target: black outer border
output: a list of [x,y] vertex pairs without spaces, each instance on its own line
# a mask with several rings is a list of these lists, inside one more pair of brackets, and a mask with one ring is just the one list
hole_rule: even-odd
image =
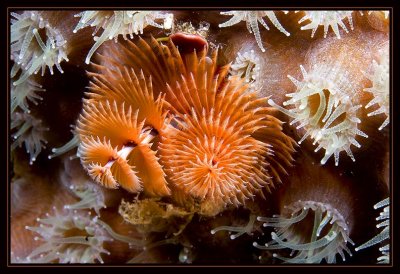
[[[116,268],[120,271],[139,271],[143,273],[177,272],[181,271],[202,273],[210,271],[226,272],[247,270],[254,271],[281,271],[313,273],[347,271],[368,271],[384,273],[393,273],[399,271],[400,258],[397,253],[397,234],[400,230],[397,217],[399,206],[398,195],[397,176],[399,169],[396,163],[398,159],[397,149],[399,137],[396,131],[398,114],[399,93],[398,77],[394,77],[399,61],[397,34],[395,26],[399,26],[399,10],[395,5],[397,0],[363,1],[356,1],[352,0],[341,3],[337,1],[328,0],[316,3],[310,2],[295,3],[285,0],[269,0],[264,3],[252,0],[247,0],[238,4],[231,2],[222,4],[218,1],[210,2],[194,0],[188,1],[163,2],[159,3],[147,0],[142,2],[137,1],[127,2],[116,0],[107,3],[97,2],[85,2],[81,0],[59,1],[37,1],[33,2],[16,0],[17,1],[6,0],[2,7],[3,22],[2,35],[7,42],[0,43],[4,49],[1,63],[7,73],[3,74],[3,81],[6,85],[0,93],[2,103],[7,104],[0,109],[2,118],[3,128],[0,141],[3,147],[1,157],[6,177],[2,180],[6,187],[6,191],[0,191],[3,195],[1,211],[4,222],[1,227],[4,236],[0,238],[0,245],[2,249],[0,258],[1,262],[0,273],[32,273],[32,267],[36,271],[53,273],[64,268],[80,269],[86,271],[96,271],[96,273],[105,273]],[[330,266],[291,266],[247,266],[243,265],[227,266],[221,266],[149,265],[140,266],[122,265],[82,265],[41,265],[37,266],[33,265],[22,266],[9,264],[9,209],[8,200],[10,140],[9,133],[9,100],[8,55],[9,27],[8,14],[10,8],[24,8],[41,9],[50,8],[75,9],[103,7],[108,8],[106,6],[115,8],[136,7],[146,9],[203,9],[249,9],[256,8],[289,9],[293,8],[302,9],[310,8],[315,9],[332,9],[336,8],[347,9],[379,8],[386,9],[391,9],[391,30],[390,34],[391,48],[391,67],[392,71],[391,78],[391,110],[390,132],[391,166],[390,171],[391,183],[391,196],[396,198],[391,200],[391,214],[396,215],[392,220],[392,238],[391,251],[392,261],[390,266]]]

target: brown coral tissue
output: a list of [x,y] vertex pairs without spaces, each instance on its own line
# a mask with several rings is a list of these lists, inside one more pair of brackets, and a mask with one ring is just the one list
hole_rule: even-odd
[[306,10],[302,9],[152,10],[41,10],[11,9],[9,13],[9,119],[10,169],[8,173],[9,229],[8,263],[12,265],[62,264],[175,265],[249,265],[266,266],[287,264],[392,265],[391,146],[391,60],[392,10],[362,9]]

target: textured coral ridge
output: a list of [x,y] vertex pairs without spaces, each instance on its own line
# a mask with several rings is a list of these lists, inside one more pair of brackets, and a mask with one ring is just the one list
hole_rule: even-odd
[[[281,122],[271,114],[271,108],[266,106],[266,98],[257,98],[255,91],[248,91],[248,85],[239,77],[226,78],[230,66],[217,66],[217,49],[208,58],[206,50],[180,55],[171,38],[165,46],[152,38],[147,42],[141,39],[136,43],[130,42],[123,46],[118,46],[117,58],[100,56],[100,65],[93,65],[98,73],[90,73],[92,80],[77,127],[81,142],[78,152],[83,165],[94,180],[107,187],[114,188],[120,186],[131,192],[143,191],[149,196],[172,196],[177,202],[186,206],[190,203],[200,202],[200,212],[215,215],[229,203],[237,207],[256,194],[262,195],[262,189],[271,190],[276,182],[281,182],[280,177],[291,164],[294,147],[294,141],[282,132]],[[125,58],[123,65],[118,64],[122,54]]]

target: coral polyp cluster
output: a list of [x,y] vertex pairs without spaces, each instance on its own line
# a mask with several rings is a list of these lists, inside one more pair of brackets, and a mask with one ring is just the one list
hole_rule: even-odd
[[[36,220],[40,223],[38,227],[26,227],[26,229],[33,231],[39,234],[45,243],[36,249],[26,257],[27,262],[32,263],[46,263],[55,261],[59,263],[94,263],[97,261],[103,263],[101,256],[102,253],[111,254],[103,248],[104,241],[112,241],[112,238],[108,237],[99,224],[97,224],[97,217],[92,218],[90,215],[80,215],[75,211],[71,211],[66,214],[61,214],[55,210],[54,216],[46,215],[46,218],[39,218]],[[40,237],[35,237],[35,240],[39,241]]]
[[42,87],[42,85],[40,85],[33,80],[29,79],[16,86],[12,85],[10,93],[11,97],[11,110],[10,108],[11,113],[15,112],[19,108],[23,110],[24,112],[28,113],[30,112],[29,105],[29,101],[34,104],[38,106],[38,100],[43,100],[43,97],[42,97],[36,93],[39,92],[46,91]]
[[34,241],[40,242],[25,259],[15,256],[14,261],[22,263],[76,263],[83,264],[104,263],[103,257],[111,254],[104,246],[116,241],[129,245],[129,248],[139,249],[143,248],[143,243],[142,239],[134,238],[117,233],[111,226],[100,219],[100,210],[106,208],[104,194],[98,186],[89,181],[80,181],[84,178],[80,175],[76,178],[71,179],[71,175],[77,172],[66,168],[61,175],[63,182],[79,201],[64,205],[62,209],[59,209],[55,206],[52,207],[52,213],[46,213],[44,217],[40,217],[36,218],[37,226],[25,226],[25,229],[35,233]]
[[68,62],[66,43],[67,43],[60,31],[53,27],[41,16],[39,12],[33,11],[27,11],[21,14],[14,13],[10,14],[15,18],[11,22],[11,59],[15,61],[11,71],[11,77],[14,77],[22,69],[21,75],[12,85],[18,85],[25,81],[30,75],[35,74],[41,70],[43,76],[47,67],[52,75],[54,65],[62,74],[63,71],[60,65],[64,60]]
[[[258,217],[257,220],[264,222],[264,227],[274,227],[276,231],[271,233],[272,241],[267,243],[263,246],[255,242],[254,246],[260,249],[271,250],[278,250],[287,248],[291,250],[291,258],[284,257],[275,252],[273,256],[287,263],[320,263],[323,259],[328,263],[335,263],[337,253],[341,256],[343,261],[346,261],[344,251],[345,251],[351,256],[353,255],[347,246],[348,242],[354,245],[349,236],[349,230],[346,221],[340,213],[334,208],[331,205],[312,201],[299,201],[286,208],[290,212],[290,216],[278,216],[271,218]],[[295,231],[302,228],[300,224],[310,215],[314,218],[313,228],[308,237],[299,235],[304,235],[304,231]]]
[[[383,208],[382,212],[380,214],[376,219],[376,221],[382,221],[375,226],[378,228],[384,227],[383,228],[380,233],[355,249],[357,251],[359,251],[374,245],[387,241],[390,237],[389,228],[390,230],[390,200],[391,199],[387,198],[374,205],[374,209],[378,209]],[[388,264],[390,261],[390,244],[388,243],[378,249],[383,255],[377,258],[378,263],[383,264]]]
[[30,156],[30,164],[33,164],[39,154],[45,146],[47,142],[45,138],[45,132],[50,128],[43,126],[42,121],[34,116],[28,113],[22,112],[15,112],[12,116],[11,130],[16,131],[13,135],[14,142],[11,147],[12,150],[18,146],[21,147],[24,143],[26,151]]
[[283,103],[284,106],[294,105],[293,109],[286,109],[275,104],[273,100],[269,99],[269,104],[276,107],[285,114],[294,119],[290,124],[300,123],[295,129],[304,128],[305,133],[299,142],[300,145],[309,135],[314,140],[313,144],[319,143],[315,151],[325,148],[325,154],[320,163],[325,164],[330,157],[334,155],[336,167],[338,165],[340,152],[345,151],[350,158],[355,161],[353,154],[350,147],[353,145],[359,148],[361,146],[356,139],[358,135],[366,138],[368,137],[365,133],[358,129],[358,125],[361,121],[358,117],[357,110],[362,106],[353,104],[346,86],[342,84],[342,80],[345,75],[339,73],[340,68],[334,66],[324,65],[314,66],[311,72],[307,73],[303,66],[300,66],[303,76],[303,80],[299,81],[292,77],[288,76],[291,81],[295,84],[297,88],[296,92],[285,95],[291,98]]
[[[94,53],[105,41],[115,39],[116,42],[118,37],[121,34],[126,41],[128,34],[132,40],[133,35],[143,34],[143,29],[149,26],[160,28],[171,29],[173,21],[173,15],[168,13],[164,13],[160,11],[146,11],[133,10],[129,11],[85,11],[74,15],[81,18],[73,31],[75,33],[79,30],[88,26],[95,27],[93,34],[95,43],[87,55],[85,62],[89,64],[91,58]],[[95,36],[101,27],[103,31],[99,37]],[[161,25],[155,21],[160,19],[164,20]]]
[[372,72],[366,75],[371,82],[372,86],[363,90],[373,94],[374,98],[364,107],[369,108],[376,104],[380,107],[379,108],[369,113],[368,112],[368,116],[373,116],[381,114],[385,114],[386,118],[379,128],[380,131],[389,124],[390,111],[389,106],[390,102],[389,89],[390,91],[389,70],[389,46],[386,42],[383,46],[379,52],[378,62],[373,60],[372,68]]
[[262,43],[261,37],[259,29],[258,24],[259,23],[268,30],[269,30],[268,24],[264,21],[263,17],[268,17],[273,24],[279,31],[283,33],[287,36],[290,36],[290,33],[286,31],[280,23],[275,14],[274,11],[252,11],[233,11],[221,12],[222,15],[232,15],[233,17],[227,21],[218,25],[220,28],[229,27],[238,23],[245,20],[247,29],[249,32],[254,34],[257,43],[262,52],[265,52],[265,49]]
[[100,215],[100,209],[106,208],[104,201],[104,193],[101,191],[99,186],[91,182],[87,182],[79,185],[70,184],[69,189],[81,200],[73,204],[69,204],[64,206],[65,209],[73,210],[84,209],[93,209],[97,215]]
[[[368,11],[367,14],[370,15],[373,13],[378,13],[383,14],[385,19],[388,19],[390,12],[391,11],[384,10],[380,11],[376,10],[378,11]],[[362,15],[365,13],[361,12]]]
[[310,21],[310,23],[301,27],[301,30],[307,30],[312,29],[311,38],[313,38],[319,26],[324,26],[324,39],[327,34],[330,26],[339,40],[341,37],[339,29],[339,25],[347,34],[349,32],[346,26],[343,21],[346,17],[352,31],[354,29],[353,25],[352,16],[353,11],[304,11],[305,15],[299,20],[299,24],[306,21]]
[[[375,12],[380,12],[384,14],[385,19],[388,19],[390,11],[377,11]],[[370,14],[374,11],[368,11],[368,14]]]
[[236,75],[242,78],[244,78],[247,83],[250,83],[250,87],[255,90],[261,89],[262,85],[261,81],[261,77],[260,57],[255,54],[254,50],[250,50],[243,53],[239,52],[234,62],[231,66],[229,72],[232,77]]

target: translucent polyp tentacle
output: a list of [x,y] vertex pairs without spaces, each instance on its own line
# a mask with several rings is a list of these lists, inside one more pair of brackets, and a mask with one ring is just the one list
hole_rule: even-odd
[[230,239],[234,240],[235,239],[246,233],[249,234],[251,234],[252,228],[253,230],[254,223],[256,219],[256,215],[251,214],[249,218],[249,221],[247,225],[243,227],[223,226],[218,227],[211,230],[211,234],[214,234],[220,231],[226,231],[233,232],[237,232],[236,234],[232,234],[230,235]]
[[[343,249],[351,256],[351,253],[346,246],[347,242],[354,244],[350,239],[348,235],[348,228],[346,222],[338,211],[327,204],[311,201],[299,201],[286,207],[292,212],[292,218],[283,218],[279,216],[275,216],[272,218],[259,217],[258,220],[265,222],[264,226],[274,227],[276,231],[271,233],[272,240],[263,246],[254,241],[253,246],[264,250],[271,250],[290,249],[292,258],[287,258],[275,253],[274,257],[284,261],[286,263],[320,263],[324,258],[327,263],[332,263],[336,261],[335,257],[337,253],[345,260]],[[310,233],[305,236],[301,236],[304,231],[295,230],[307,220],[306,215],[314,214],[314,221]],[[301,213],[296,215],[297,211]]]
[[274,25],[279,31],[283,33],[287,36],[290,36],[290,33],[286,31],[280,23],[275,15],[274,11],[230,11],[226,12],[221,12],[222,15],[230,15],[234,16],[226,22],[219,24],[219,28],[225,27],[229,27],[238,23],[245,20],[247,28],[249,32],[254,34],[257,44],[263,53],[266,49],[263,47],[260,33],[258,25],[259,21],[268,31],[270,29],[263,19],[264,16],[267,16]]
[[72,139],[70,140],[62,146],[58,148],[53,148],[52,150],[53,154],[49,155],[48,158],[51,159],[55,157],[59,156],[73,149],[78,147],[79,145],[80,140],[78,135],[74,133]]
[[[376,219],[378,221],[385,220],[375,226],[378,228],[383,227],[383,229],[375,236],[363,244],[358,247],[354,250],[359,251],[377,244],[382,243],[390,238],[390,209],[390,198],[386,198],[374,205],[374,209],[378,209],[384,207],[380,214]],[[377,258],[378,263],[384,263],[386,264],[390,262],[390,244],[386,244],[386,245],[378,249],[382,252],[382,256]]]

